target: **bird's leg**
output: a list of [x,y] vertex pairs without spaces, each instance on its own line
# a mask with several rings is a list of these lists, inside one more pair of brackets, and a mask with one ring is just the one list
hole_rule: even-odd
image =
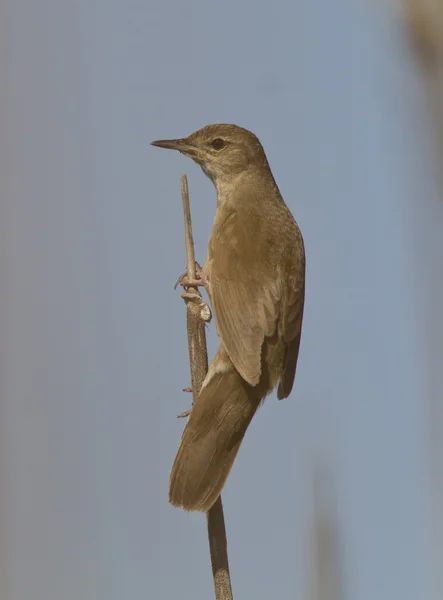
[[187,287],[181,296],[184,300],[186,304],[190,301],[196,303],[200,311],[200,317],[205,323],[209,323],[212,318],[212,314],[210,309],[208,305],[197,290],[192,290],[188,291]]
[[[184,286],[184,292],[182,293],[182,297],[185,301],[185,303],[192,302],[197,303],[200,310],[200,316],[203,321],[207,323],[211,320],[212,316],[210,308],[201,296],[199,292],[193,291],[188,291],[189,287],[205,286],[206,282],[206,279],[202,272],[202,268],[196,260],[195,265],[196,277],[192,279],[188,277],[188,273],[186,272],[181,275],[175,284],[174,289],[179,285]],[[192,408],[178,415],[178,418],[183,418],[187,417],[191,414]],[[185,392],[193,392],[192,387],[182,389]]]
[[195,278],[189,278],[187,271],[180,276],[175,284],[174,289],[176,289],[180,285],[186,289],[190,287],[204,287],[206,282],[205,278],[202,272],[202,268],[196,260],[195,263],[196,274]]

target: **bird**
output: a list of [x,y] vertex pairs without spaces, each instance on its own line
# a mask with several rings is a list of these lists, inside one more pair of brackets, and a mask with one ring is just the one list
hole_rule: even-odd
[[214,184],[217,197],[213,229],[209,240],[206,260],[195,280],[184,277],[180,284],[205,286],[212,309],[220,344],[190,412],[171,471],[169,486],[169,502],[188,511],[209,511],[221,493],[249,425],[259,406],[276,386],[278,400],[288,397],[293,387],[300,345],[305,295],[305,252],[302,234],[292,214],[284,201],[271,171],[264,149],[257,136],[249,130],[230,124],[210,124],[184,138],[153,141],[152,146],[176,150],[195,161]]

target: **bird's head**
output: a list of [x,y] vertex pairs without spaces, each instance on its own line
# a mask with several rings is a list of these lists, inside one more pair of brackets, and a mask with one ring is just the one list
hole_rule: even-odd
[[268,167],[267,160],[261,143],[253,133],[243,128],[229,124],[215,124],[206,126],[185,138],[153,141],[152,145],[164,148],[177,150],[191,158],[200,165],[207,176],[215,183],[231,180],[244,171],[251,170],[258,168]]

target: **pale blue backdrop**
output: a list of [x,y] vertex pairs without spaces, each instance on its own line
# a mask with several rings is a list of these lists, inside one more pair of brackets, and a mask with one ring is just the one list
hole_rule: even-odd
[[[272,395],[253,422],[224,492],[233,585],[237,599],[310,599],[314,472],[327,473],[333,491],[343,600],[414,600],[432,598],[432,556],[426,401],[426,338],[422,330],[423,305],[437,310],[442,298],[424,296],[422,276],[432,277],[429,260],[418,258],[420,240],[436,239],[442,219],[432,164],[431,136],[424,123],[424,98],[399,22],[384,4],[351,0],[301,2],[138,0],[5,0],[0,24],[4,63],[2,92],[0,249],[2,257],[1,430],[2,490],[0,494],[1,597],[5,600],[211,599],[213,593],[204,518],[172,508],[167,501],[168,476],[184,422],[174,417],[189,407],[190,397],[180,391],[189,384],[184,306],[172,284],[185,265],[179,174],[189,174],[197,258],[203,263],[215,209],[215,191],[198,167],[184,157],[148,146],[152,139],[184,136],[210,122],[233,122],[253,130],[262,140],[280,189],[304,233],[307,256],[307,286],[305,319],[297,382],[291,398],[279,404]],[[420,217],[431,235],[419,237],[415,226]],[[208,331],[212,353],[218,344],[213,324]]]

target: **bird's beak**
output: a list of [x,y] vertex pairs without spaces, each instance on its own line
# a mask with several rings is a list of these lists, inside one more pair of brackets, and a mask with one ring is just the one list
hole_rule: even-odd
[[151,142],[151,145],[167,149],[177,150],[186,154],[190,154],[194,150],[195,150],[194,146],[189,143],[186,138],[182,138],[184,139],[160,140]]

